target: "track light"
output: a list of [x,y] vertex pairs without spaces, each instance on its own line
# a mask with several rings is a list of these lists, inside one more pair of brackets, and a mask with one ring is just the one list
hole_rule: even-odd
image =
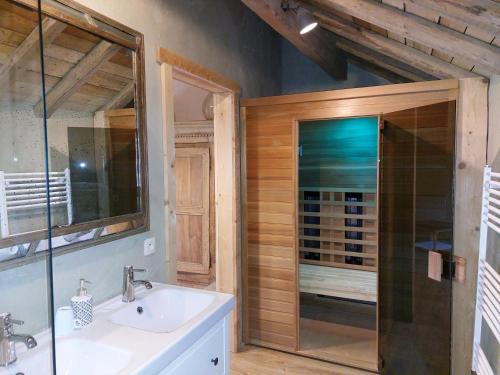
[[318,23],[311,13],[306,9],[300,6],[298,2],[294,0],[281,0],[281,7],[284,13],[290,10],[295,12],[296,16],[297,24],[299,28],[299,34],[303,35],[309,32],[318,26]]
[[315,19],[311,14],[310,12],[305,9],[301,7],[297,9],[297,19],[299,27],[300,33],[302,35],[306,34],[312,30],[317,27],[318,23]]

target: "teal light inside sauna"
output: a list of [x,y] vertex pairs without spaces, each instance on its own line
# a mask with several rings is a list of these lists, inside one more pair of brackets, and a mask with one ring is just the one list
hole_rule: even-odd
[[366,117],[313,121],[301,122],[299,128],[299,187],[306,187],[368,188],[376,188],[377,178],[378,130],[378,117]]

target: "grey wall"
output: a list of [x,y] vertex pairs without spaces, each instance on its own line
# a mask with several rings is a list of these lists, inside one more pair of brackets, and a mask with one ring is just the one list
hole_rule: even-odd
[[[165,225],[163,210],[163,166],[160,71],[155,59],[156,46],[163,46],[235,80],[241,84],[243,97],[275,95],[280,93],[280,45],[278,36],[237,0],[132,0],[124,1],[80,0],[82,4],[145,34],[146,86],[149,174],[149,188],[151,228],[150,232],[54,258],[55,306],[68,305],[68,300],[75,292],[79,278],[83,277],[93,282],[89,289],[97,303],[120,293],[122,267],[127,264],[146,267],[149,271],[145,278],[157,281],[164,281]],[[46,268],[44,261],[0,272],[0,311],[10,311],[18,318],[27,321],[22,331],[37,332],[46,327],[48,319]],[[143,241],[149,237],[156,237],[156,253],[147,257],[143,257]]]
[[390,82],[380,77],[363,70],[352,64],[348,64],[348,73],[347,80],[341,81],[336,81],[326,73],[317,65],[303,55],[290,43],[283,38],[281,45],[282,59],[281,79],[282,85],[281,90],[282,94],[290,94],[304,92],[329,90],[380,85],[390,84]]
[[[280,68],[280,37],[238,0],[160,0],[134,1],[130,4],[147,4],[147,7],[130,5],[132,10],[140,12],[141,16],[150,17],[162,29],[156,44],[167,48],[239,82],[242,88],[242,97],[252,97],[279,94],[280,86],[279,72]],[[100,4],[98,0],[86,0],[81,2]],[[117,1],[114,8],[122,7],[122,3]]]

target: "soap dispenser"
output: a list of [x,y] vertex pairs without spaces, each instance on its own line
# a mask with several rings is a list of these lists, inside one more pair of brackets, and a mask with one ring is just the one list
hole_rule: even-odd
[[73,311],[74,318],[79,320],[82,327],[91,323],[93,319],[93,299],[92,295],[88,294],[86,284],[89,284],[90,282],[84,279],[80,279],[80,287],[76,290],[76,295],[71,298],[71,304]]

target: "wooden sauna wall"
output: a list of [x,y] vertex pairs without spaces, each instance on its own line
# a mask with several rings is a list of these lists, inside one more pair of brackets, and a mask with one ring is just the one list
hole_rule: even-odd
[[[377,272],[378,244],[377,183],[378,116],[356,118],[300,122],[299,127],[299,145],[300,149],[299,164],[299,255],[300,263]],[[354,198],[357,202],[347,201]]]
[[297,218],[298,196],[297,160],[298,121],[376,115],[456,99],[458,90],[458,80],[449,80],[332,91],[262,98],[246,99],[241,102],[242,138],[242,159],[243,227],[242,235],[243,249],[242,257],[243,307],[243,342],[250,343],[297,353],[298,345],[298,228]]
[[297,324],[297,311],[298,307],[297,290],[296,231],[296,202],[295,193],[296,147],[294,143],[294,124],[287,117],[274,119],[262,118],[259,112],[250,108],[246,113],[246,174],[247,178],[246,191],[246,233],[247,249],[246,264],[247,286],[245,290],[247,294],[247,316],[246,341],[281,348],[296,350],[298,345]]

